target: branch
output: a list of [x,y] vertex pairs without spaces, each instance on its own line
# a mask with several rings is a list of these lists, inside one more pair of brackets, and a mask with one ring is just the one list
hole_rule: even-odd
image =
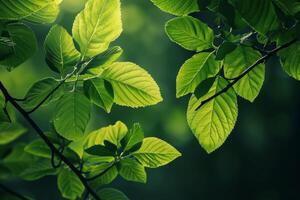
[[10,194],[22,200],[28,200],[30,199],[12,190],[4,185],[0,183],[0,190],[1,188],[4,192],[5,191]]
[[269,52],[264,56],[259,59],[253,64],[246,69],[245,71],[235,78],[232,79],[232,82],[231,82],[224,88],[212,96],[205,100],[201,102],[201,104],[195,109],[197,110],[215,98],[221,95],[231,88],[240,80],[258,65],[264,62],[280,51],[286,48],[287,48],[298,41],[299,40],[295,39],[281,46],[276,48],[273,50]]
[[4,85],[3,85],[1,81],[0,82],[0,89],[5,97],[5,99],[9,101],[20,113],[33,128],[37,133],[44,141],[53,152],[69,167],[80,180],[85,187],[88,192],[97,200],[101,200],[96,193],[90,186],[86,179],[85,178],[77,168],[73,165],[71,161],[67,158],[55,147],[44,133],[40,127],[36,124],[30,116],[13,98],[8,92]]

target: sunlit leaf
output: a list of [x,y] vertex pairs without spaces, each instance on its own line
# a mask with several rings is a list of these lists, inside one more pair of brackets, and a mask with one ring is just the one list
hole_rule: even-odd
[[120,165],[119,173],[125,180],[130,181],[145,183],[146,183],[147,179],[147,175],[144,166],[135,160],[128,158],[121,160]]
[[198,11],[198,0],[151,0],[154,4],[162,10],[169,13],[176,15],[180,15],[179,16],[188,14],[193,12]]

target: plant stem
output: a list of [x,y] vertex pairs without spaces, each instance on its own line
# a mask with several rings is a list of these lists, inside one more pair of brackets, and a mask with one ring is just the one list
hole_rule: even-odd
[[205,100],[201,102],[201,104],[195,109],[197,110],[199,109],[207,103],[226,92],[231,88],[240,80],[258,65],[264,62],[280,51],[286,48],[287,48],[298,41],[299,40],[295,39],[281,46],[276,48],[273,50],[269,52],[264,56],[259,59],[253,64],[250,66],[242,73],[238,76],[232,79],[231,78],[232,82],[231,82],[224,88],[212,96]]
[[73,171],[80,180],[85,187],[88,192],[97,200],[101,200],[96,193],[90,186],[86,179],[85,178],[77,168],[73,165],[71,161],[62,154],[51,142],[41,129],[30,116],[13,98],[9,93],[0,80],[0,89],[5,97],[5,99],[11,103],[20,113],[26,120],[34,129],[40,137],[41,137],[51,150]]
[[29,200],[27,197],[23,196],[20,194],[12,190],[4,185],[0,183],[0,189],[2,189],[2,190],[7,192],[8,193],[22,200]]

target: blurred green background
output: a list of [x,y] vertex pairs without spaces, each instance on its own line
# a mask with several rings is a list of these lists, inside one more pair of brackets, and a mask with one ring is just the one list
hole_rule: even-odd
[[[255,103],[251,104],[241,99],[239,101],[239,117],[236,127],[224,145],[211,155],[207,155],[198,143],[187,126],[185,114],[188,98],[175,99],[175,85],[176,75],[182,63],[192,55],[175,44],[171,43],[164,32],[164,23],[173,16],[161,12],[148,0],[122,0],[122,6],[124,30],[122,35],[114,44],[119,45],[125,50],[122,60],[131,61],[136,63],[148,70],[160,86],[164,101],[156,106],[138,109],[114,106],[110,116],[96,107],[88,130],[93,130],[120,120],[130,126],[135,122],[141,123],[147,136],[157,136],[169,142],[181,151],[183,156],[165,167],[154,170],[148,169],[148,184],[129,183],[119,178],[111,185],[123,191],[133,200],[237,200],[244,199],[263,200],[300,199],[299,188],[299,145],[300,133],[299,129],[300,115],[300,83],[288,77],[281,69],[276,59],[270,60],[267,65],[267,71],[265,85]],[[10,73],[0,68],[0,78],[15,97],[22,97],[26,92],[32,83],[44,77],[53,75],[44,62],[44,53],[42,45],[50,26],[31,25],[36,31],[40,46],[39,50],[32,59]],[[56,186],[56,177],[48,177],[35,182],[13,181],[7,184],[21,193],[27,194],[41,200],[55,200],[60,199]],[[71,32],[72,23],[77,12],[81,10],[85,0],[64,0],[61,14],[57,21]],[[32,116],[46,131],[54,107],[42,108]],[[25,141],[36,136],[32,129],[24,139]]]

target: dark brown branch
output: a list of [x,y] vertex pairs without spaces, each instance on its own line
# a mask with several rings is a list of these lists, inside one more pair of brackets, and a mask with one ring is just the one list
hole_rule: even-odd
[[1,189],[9,194],[18,198],[22,200],[28,200],[30,199],[12,190],[4,185],[0,183],[0,189]]
[[91,188],[89,184],[85,178],[77,168],[73,165],[71,161],[67,158],[55,147],[44,133],[41,128],[37,125],[26,111],[18,104],[8,92],[6,88],[4,86],[0,80],[0,89],[3,93],[5,97],[5,99],[11,103],[20,113],[33,128],[37,133],[44,141],[53,152],[69,167],[80,180],[85,187],[88,192],[97,200],[102,200],[98,196],[96,192]]
[[259,59],[253,64],[250,66],[242,73],[238,76],[233,79],[227,86],[212,96],[205,100],[201,102],[201,104],[195,109],[197,110],[215,98],[221,95],[226,92],[231,88],[240,80],[258,65],[264,62],[270,58],[274,55],[275,55],[280,51],[286,48],[287,48],[298,41],[299,40],[295,39],[291,41],[279,47],[278,47],[273,50],[269,52],[264,56]]

